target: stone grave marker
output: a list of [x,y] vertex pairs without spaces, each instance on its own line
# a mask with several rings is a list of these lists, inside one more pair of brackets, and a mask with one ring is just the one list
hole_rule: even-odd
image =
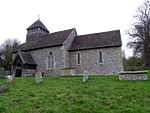
[[36,72],[35,75],[35,81],[36,83],[40,83],[43,82],[42,77],[42,73],[40,72]]
[[8,87],[4,85],[0,85],[0,93],[4,92],[4,91],[8,90]]
[[83,76],[83,83],[87,82],[89,75],[87,71],[84,71]]
[[11,75],[7,75],[9,76],[6,76],[6,79],[7,83],[11,83],[13,81],[13,77]]

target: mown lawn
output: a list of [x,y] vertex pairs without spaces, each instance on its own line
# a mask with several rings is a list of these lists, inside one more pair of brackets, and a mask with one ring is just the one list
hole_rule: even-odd
[[36,84],[33,77],[21,78],[15,78],[12,84],[5,83],[5,79],[0,78],[0,84],[7,85],[9,88],[9,90],[0,94],[0,112],[3,113],[60,113],[150,113],[150,80],[144,81],[119,81],[117,76],[93,76],[95,77],[90,77],[88,83],[82,83],[82,77],[57,77],[59,78],[44,77],[44,83]]

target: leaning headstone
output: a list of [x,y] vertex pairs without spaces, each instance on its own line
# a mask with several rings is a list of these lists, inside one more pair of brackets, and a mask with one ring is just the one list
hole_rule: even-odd
[[7,83],[11,83],[13,81],[13,77],[11,75],[7,75],[9,76],[6,76],[6,79]]
[[36,72],[35,75],[35,81],[36,83],[40,83],[43,82],[42,77],[42,73],[40,72]]
[[83,76],[83,81],[84,83],[87,82],[89,75],[87,71],[84,71]]
[[4,92],[4,91],[8,90],[8,87],[4,85],[1,85],[0,88],[0,93]]
[[2,67],[0,67],[0,77],[4,77],[4,68]]

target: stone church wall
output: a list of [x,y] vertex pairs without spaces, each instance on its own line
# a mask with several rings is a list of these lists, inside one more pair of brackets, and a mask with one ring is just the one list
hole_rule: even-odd
[[68,50],[68,49],[71,45],[75,37],[76,36],[77,36],[76,30],[74,29],[70,34],[63,44],[66,50]]
[[[121,47],[114,47],[110,48],[106,48],[98,49],[86,50],[69,52],[70,54],[71,64],[69,65],[73,68],[76,68],[75,74],[78,75],[83,74],[84,70],[89,71],[87,72],[91,75],[118,75],[119,73],[119,72],[123,71],[122,51],[121,48]],[[43,49],[39,49],[32,51],[28,51],[32,56],[37,64],[37,68],[36,71],[43,72],[45,76],[54,76],[56,75],[61,76],[62,72],[62,69],[65,68],[65,63],[63,49],[64,49],[63,46],[60,46],[56,47],[52,47]],[[51,70],[47,68],[48,56],[50,52],[52,52],[54,56],[54,68],[55,69]],[[81,63],[79,64],[77,64],[77,54],[80,53],[81,55]],[[99,54],[100,50],[102,53],[102,63],[99,63]]]
[[[56,47],[53,47],[41,49],[39,49],[32,51],[27,51],[30,53],[37,64],[36,72],[37,70],[37,72],[41,72],[44,73],[44,76],[50,76],[61,75],[61,69],[64,68],[64,62],[63,58],[64,59],[62,47],[60,46]],[[54,68],[52,69],[48,69],[48,57],[50,52],[52,52],[54,57]]]
[[64,57],[64,61],[65,65],[64,63],[65,67],[63,68],[70,68],[70,53],[67,51],[68,49],[71,45],[75,37],[76,36],[77,36],[76,30],[74,29],[70,34],[63,44],[63,51]]
[[[114,47],[110,48],[106,48],[98,49],[87,50],[77,51],[71,52],[71,67],[76,68],[76,74],[81,74],[85,71],[84,70],[88,71],[89,74],[94,75],[118,75],[120,71],[123,71],[123,65],[122,56],[122,52],[121,47]],[[77,54],[80,53],[81,59],[80,64],[77,64]],[[102,53],[102,59],[103,63],[99,63],[99,54],[100,50]]]

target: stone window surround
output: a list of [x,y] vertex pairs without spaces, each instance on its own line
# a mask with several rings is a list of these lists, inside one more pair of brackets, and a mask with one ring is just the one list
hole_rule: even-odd
[[[54,53],[50,51],[48,54],[47,58],[45,59],[47,59],[46,62],[46,69],[49,70],[54,70],[55,68],[55,58]],[[49,66],[49,57],[52,55],[53,60],[52,58],[53,62],[52,66],[53,65],[54,66],[50,67]]]

